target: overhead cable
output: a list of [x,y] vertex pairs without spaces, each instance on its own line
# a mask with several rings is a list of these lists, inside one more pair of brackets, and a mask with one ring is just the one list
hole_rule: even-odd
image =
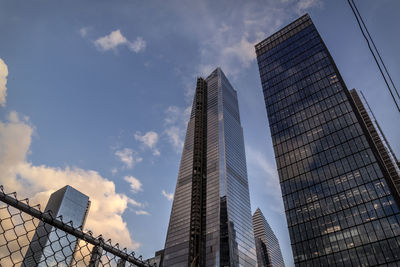
[[[394,84],[394,83],[388,71],[378,50],[377,49],[375,44],[365,24],[357,7],[354,2],[354,0],[347,0],[348,3],[352,10],[362,34],[366,41],[369,49],[374,58],[375,61],[384,80],[392,98],[399,112],[400,112],[400,108],[398,102],[399,101],[400,103],[400,96],[398,91]],[[396,100],[396,98],[389,84],[385,75],[386,74],[390,80],[393,87],[393,89],[396,93],[396,94],[399,99]],[[379,58],[380,62],[379,62],[375,53],[371,46],[370,42],[370,40]],[[383,67],[385,71],[385,72],[382,70],[381,63]],[[365,32],[364,30],[365,27]]]

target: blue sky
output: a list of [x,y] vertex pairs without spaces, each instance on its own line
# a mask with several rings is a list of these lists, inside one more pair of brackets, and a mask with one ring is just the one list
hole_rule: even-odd
[[[50,193],[68,183],[90,196],[92,203],[87,227],[131,248],[147,257],[153,256],[154,250],[163,249],[177,175],[186,123],[197,76],[208,74],[219,65],[238,92],[242,124],[244,130],[252,211],[259,206],[279,239],[286,264],[293,265],[290,244],[280,191],[253,45],[306,12],[309,13],[332,55],[349,89],[356,87],[364,92],[395,152],[400,154],[400,131],[399,116],[380,76],[346,1],[295,0],[243,1],[42,1],[0,1],[0,183],[5,185],[6,191],[17,191],[23,196],[45,204]],[[396,26],[400,24],[400,1],[356,1],[396,85],[400,85],[400,39]]]

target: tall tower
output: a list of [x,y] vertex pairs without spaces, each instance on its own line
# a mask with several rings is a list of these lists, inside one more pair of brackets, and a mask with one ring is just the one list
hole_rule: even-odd
[[362,118],[331,56],[309,16],[305,15],[256,45],[257,58],[281,187],[295,264],[299,266],[311,265],[316,266],[375,266],[389,263],[400,264],[400,227],[399,196],[396,187]]
[[249,195],[243,132],[240,122],[237,94],[219,67],[206,79],[198,78],[197,85],[190,120],[188,124],[168,230],[165,246],[163,266],[255,266],[256,260]]
[[[75,249],[77,245],[77,240],[74,236],[67,234],[63,231],[40,221],[24,258],[22,265],[26,267],[70,266]],[[90,202],[88,197],[72,187],[67,185],[53,193],[50,197],[44,212],[51,212],[52,217],[57,217],[62,216],[62,221],[66,223],[71,222],[73,226],[77,228],[84,225],[88,213]]]
[[258,208],[253,215],[253,226],[255,238],[258,267],[285,267],[281,251],[278,240],[275,235],[260,209]]
[[[365,106],[355,88],[350,90],[350,94],[359,114],[363,121],[367,130],[370,135],[382,161],[386,170],[390,177],[398,193],[400,193],[400,170],[398,166],[398,160],[386,138],[381,129],[379,124],[376,119],[371,109],[370,114]],[[368,103],[365,104],[369,107]]]

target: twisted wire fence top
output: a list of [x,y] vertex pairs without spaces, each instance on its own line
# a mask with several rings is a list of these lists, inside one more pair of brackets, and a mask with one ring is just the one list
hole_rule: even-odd
[[126,248],[120,249],[118,242],[113,246],[110,239],[107,240],[101,236],[96,237],[89,231],[84,233],[81,226],[77,227],[70,222],[63,222],[61,216],[56,218],[52,216],[52,212],[42,212],[39,205],[31,206],[28,199],[18,200],[16,192],[5,194],[4,189],[0,184],[0,267],[16,266],[27,267],[31,267],[38,266],[42,267],[53,266],[88,266],[92,267],[105,266],[119,267],[128,266],[148,267],[157,265],[150,265],[149,261],[144,261],[141,256],[136,257],[134,252],[128,252]]

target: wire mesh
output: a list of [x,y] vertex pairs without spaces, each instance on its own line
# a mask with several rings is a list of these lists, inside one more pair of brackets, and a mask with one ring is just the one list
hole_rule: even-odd
[[75,228],[70,224],[62,221],[62,217],[54,218],[49,214],[40,211],[40,206],[29,206],[29,199],[17,200],[16,193],[5,194],[1,185],[0,188],[0,267],[16,266],[27,267],[70,266],[75,267],[82,266],[99,267],[108,266],[112,267],[135,266],[151,266],[148,262],[143,261],[141,256],[136,257],[134,252],[128,252],[127,249],[120,249],[118,244],[112,245],[111,240],[106,241],[102,236],[94,237],[90,231],[84,233],[80,228]]

